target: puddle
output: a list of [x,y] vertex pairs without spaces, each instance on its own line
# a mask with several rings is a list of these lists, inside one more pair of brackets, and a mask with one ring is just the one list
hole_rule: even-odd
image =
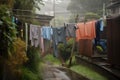
[[66,68],[56,68],[54,72],[55,76],[60,77],[58,78],[62,78],[62,80],[89,80],[89,79],[83,76],[72,71]]

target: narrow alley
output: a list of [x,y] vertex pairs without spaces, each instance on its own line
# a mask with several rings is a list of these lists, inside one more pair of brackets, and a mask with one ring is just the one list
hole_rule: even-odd
[[120,0],[0,0],[0,80],[120,80]]

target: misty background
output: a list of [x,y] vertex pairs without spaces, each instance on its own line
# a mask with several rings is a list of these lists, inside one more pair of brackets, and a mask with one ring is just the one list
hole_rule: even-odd
[[39,14],[42,14],[54,16],[56,17],[51,21],[51,25],[53,25],[57,27],[65,25],[63,24],[65,23],[75,23],[76,18],[79,18],[79,20],[83,19],[85,16],[89,14],[89,15],[96,16],[96,18],[99,18],[104,16],[102,15],[106,15],[106,11],[105,7],[106,7],[110,0],[43,0],[44,5],[40,5],[41,10],[39,11],[40,10],[35,11]]

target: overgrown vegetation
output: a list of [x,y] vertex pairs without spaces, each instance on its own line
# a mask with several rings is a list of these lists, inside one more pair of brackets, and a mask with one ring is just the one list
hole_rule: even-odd
[[16,37],[16,31],[17,33],[15,26],[14,28],[15,24],[13,22],[12,24],[12,19],[11,19],[9,11],[6,5],[1,5],[0,8],[0,41],[1,39],[0,47],[0,51],[2,51],[0,54],[2,56],[5,58],[9,58],[7,57],[11,55],[11,51],[13,50],[11,50],[13,47],[13,43]]
[[75,65],[70,68],[70,69],[88,78],[91,80],[108,80],[106,77],[93,70],[86,66],[82,65]]
[[59,59],[54,57],[53,54],[47,54],[42,60],[43,62],[47,62],[45,61],[52,63],[54,65],[60,65],[61,63]]
[[[14,22],[13,24],[12,22],[8,8],[6,5],[0,5],[0,41],[1,39],[0,48],[0,58],[1,56],[0,61],[1,61],[0,65],[1,69],[0,67],[1,70],[0,74],[2,74],[0,78],[4,80],[6,80],[6,78],[9,79],[9,78],[11,76],[11,78],[13,73],[14,75],[14,70],[16,71],[18,63],[19,62],[14,62],[14,60],[11,60],[15,57],[12,55],[17,55],[15,54],[14,54],[16,50],[14,48],[14,44],[17,44],[15,43],[16,39],[16,31],[17,33],[15,26]],[[10,65],[15,64],[14,66],[15,67],[14,69],[12,68],[13,66]],[[5,76],[9,76],[9,77],[8,77]],[[10,69],[10,73],[9,71]],[[11,74],[9,75],[7,74]],[[23,47],[24,49],[24,46]]]
[[[6,59],[7,66],[7,70],[9,70],[8,74],[9,74],[13,75],[9,77],[13,77],[14,78],[13,79],[17,80],[16,79],[19,80],[16,78],[18,78],[21,79],[21,77],[22,73],[21,68],[26,61],[28,60],[25,50],[26,49],[25,46],[25,42],[18,38],[18,40],[17,38],[13,44],[13,48],[14,48],[12,52],[12,54],[8,59],[7,61]],[[14,77],[15,77],[17,77],[15,78]]]
[[22,74],[23,72],[22,76],[22,80],[41,80],[38,78],[38,74],[35,73],[30,70],[29,68],[23,67],[22,70]]
[[[7,5],[0,5],[0,41],[1,39],[0,48],[0,80],[42,80],[40,75],[38,74],[40,74],[39,70],[40,70],[39,66],[40,60],[40,55],[39,57],[40,52],[35,48],[28,48],[28,51],[26,55],[26,46],[24,41],[23,41],[19,38],[17,38],[16,33],[17,33],[16,26],[12,21],[12,17],[10,12],[9,11],[9,7],[8,9]],[[27,64],[26,62],[27,60]]]
[[0,9],[1,15],[0,13],[1,17],[1,23],[0,27],[1,25],[0,29],[1,31],[0,36],[1,40],[0,47],[0,51],[1,51],[0,55],[1,59],[0,57],[1,63],[0,62],[1,67],[1,71],[0,74],[2,74],[0,78],[4,80],[21,80],[21,76],[22,72],[21,71],[21,67],[28,59],[26,55],[25,46],[25,42],[20,39],[16,37],[16,28],[9,15],[10,14],[5,12],[7,12],[7,9],[5,5],[1,6],[2,9]]
[[[67,41],[67,44],[65,45],[61,43],[58,45],[58,50],[60,58],[59,56],[59,58],[61,61],[63,65],[70,67],[71,65],[72,60],[71,59],[73,56],[74,58],[75,51],[74,49],[72,54],[72,51],[74,40],[75,39],[71,38]],[[70,63],[67,64],[66,62],[68,61],[71,61]]]
[[31,46],[28,47],[27,56],[29,59],[27,62],[24,66],[23,68],[22,66],[22,72],[23,72],[22,76],[22,80],[42,80],[42,78],[40,74],[41,74],[40,72],[41,70],[41,68],[40,65],[41,67],[40,63],[41,59],[40,58],[40,54],[39,49],[38,49],[34,47],[29,47]]
[[38,66],[39,64],[41,59],[40,58],[40,53],[39,49],[38,49],[34,47],[28,47],[27,55],[29,59],[27,63],[26,64],[31,70],[36,72],[37,70],[38,72],[37,68],[38,70]]

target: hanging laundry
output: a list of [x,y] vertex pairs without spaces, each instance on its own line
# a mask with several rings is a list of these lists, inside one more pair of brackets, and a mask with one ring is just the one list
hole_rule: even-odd
[[66,34],[65,30],[66,32],[65,27],[59,27],[57,28],[53,28],[53,44],[54,56],[57,57],[58,57],[58,51],[57,47],[58,43],[62,43],[66,44],[66,39],[65,32]]
[[51,40],[52,40],[53,31],[51,27],[49,26],[43,26],[41,29],[41,46],[42,54],[44,54],[50,51],[51,47],[51,42],[52,44]]
[[45,39],[51,40],[52,38],[53,31],[51,27],[50,26],[46,27],[48,26],[44,26],[43,25],[42,30],[41,36]]
[[83,23],[79,23],[76,25],[78,29],[76,31],[76,40],[79,41],[79,39],[94,39],[96,37],[95,28],[95,22],[97,21],[88,21],[90,22]]
[[[44,48],[44,40],[41,34],[40,39],[40,46],[42,54],[43,55],[45,51]],[[40,30],[42,34],[42,27]]]
[[93,47],[92,40],[88,39],[80,39],[79,42],[79,54],[84,56],[91,57],[93,56]]
[[78,43],[79,51],[80,54],[84,56],[91,57],[93,54],[93,47],[92,40],[96,37],[95,28],[95,22],[97,21],[88,21],[90,22],[83,23],[79,23],[76,25],[78,29],[76,31],[76,39]]
[[75,26],[77,26],[76,35],[76,39],[78,42],[80,38],[81,40],[85,35],[84,23],[79,23]]
[[85,33],[86,39],[94,39],[96,37],[95,26],[95,22],[97,21],[90,21],[86,23],[85,24]]
[[50,40],[46,39],[44,39],[44,53],[47,54],[45,53],[50,53],[51,49],[50,51],[51,47],[51,43],[52,44]]
[[103,20],[98,21],[100,22],[100,31],[103,31],[104,29],[104,24]]
[[66,31],[65,33],[65,27],[61,27],[57,28],[53,28],[53,39],[55,40],[55,44],[62,43],[64,43],[65,45],[66,41],[66,36],[65,35]]
[[69,24],[65,24],[66,32],[66,37],[75,37],[76,35],[75,30],[76,32],[76,28],[75,23],[67,23]]
[[102,30],[103,32],[104,24],[103,20],[98,20],[96,23],[95,28],[96,32],[95,45],[99,44],[100,40],[100,35]]
[[40,40],[39,42],[40,39],[40,28],[39,30],[40,27],[36,25],[32,25],[31,23],[30,28],[30,37],[31,45],[36,47],[40,46],[39,45]]

